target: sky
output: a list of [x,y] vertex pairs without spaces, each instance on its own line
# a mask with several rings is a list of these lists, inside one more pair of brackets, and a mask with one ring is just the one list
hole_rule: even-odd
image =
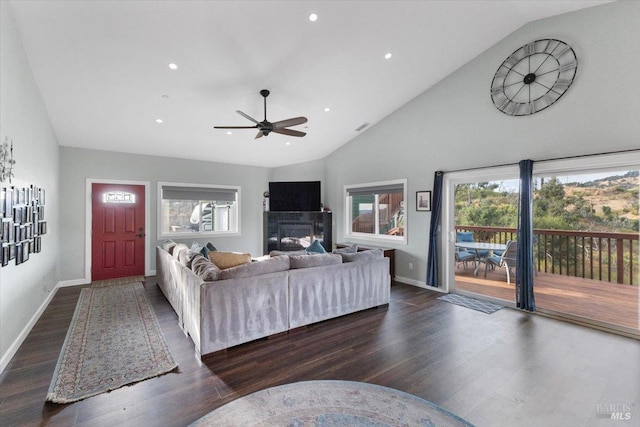
[[[556,175],[556,177],[562,184],[573,183],[582,183],[619,175],[625,175],[628,171],[610,171],[598,173],[575,174],[569,175]],[[492,181],[490,182],[500,185],[500,187],[495,191],[502,191],[515,192],[519,190],[519,179],[512,179],[514,180]],[[534,176],[534,180],[539,180],[539,177]],[[550,175],[546,175],[545,177],[552,176]]]

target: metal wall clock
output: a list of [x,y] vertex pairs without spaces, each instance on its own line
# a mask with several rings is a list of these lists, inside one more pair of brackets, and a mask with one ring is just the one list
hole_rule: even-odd
[[542,39],[527,44],[518,49],[506,59],[498,69],[493,79],[491,89],[491,97],[496,108],[506,114],[514,116],[521,116],[533,114],[546,108],[553,104],[566,92],[573,82],[577,69],[577,58],[572,48],[564,42],[554,39]]

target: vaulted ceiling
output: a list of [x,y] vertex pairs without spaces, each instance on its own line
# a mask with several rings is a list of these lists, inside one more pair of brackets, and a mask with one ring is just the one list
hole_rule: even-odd
[[[325,157],[529,21],[607,2],[599,0],[551,1],[185,1],[20,1],[10,2],[29,60],[60,145],[66,146],[271,167],[303,162]],[[275,134],[255,140],[256,129],[239,129],[231,132],[212,128],[216,125],[254,125],[235,111],[239,110],[261,121],[264,117],[261,89],[269,89],[267,119],[274,121],[305,115],[309,122],[292,128],[308,133],[304,138]],[[308,19],[311,13],[318,14],[315,23]]]

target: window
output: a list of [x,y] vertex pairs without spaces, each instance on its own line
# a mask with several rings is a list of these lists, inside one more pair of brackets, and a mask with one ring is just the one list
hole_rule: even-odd
[[158,182],[159,216],[158,220],[159,238],[176,237],[187,235],[239,235],[239,211],[240,187],[233,186],[186,184],[166,183]]
[[103,203],[115,203],[136,204],[136,195],[132,193],[119,191],[113,191],[109,192],[103,193]]
[[406,196],[406,180],[396,180],[383,182],[352,185],[345,186],[346,237],[356,238],[406,242],[407,233],[405,204]]

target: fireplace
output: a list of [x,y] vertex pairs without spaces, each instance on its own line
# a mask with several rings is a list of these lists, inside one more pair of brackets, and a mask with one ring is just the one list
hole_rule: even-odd
[[319,240],[327,252],[332,250],[331,227],[331,212],[264,212],[263,231],[264,236],[263,249],[265,255],[274,250],[287,251],[292,251],[303,250],[310,245],[315,240]]
[[285,251],[292,251],[305,249],[310,246],[314,239],[314,227],[312,222],[278,222],[278,237],[280,250]]

